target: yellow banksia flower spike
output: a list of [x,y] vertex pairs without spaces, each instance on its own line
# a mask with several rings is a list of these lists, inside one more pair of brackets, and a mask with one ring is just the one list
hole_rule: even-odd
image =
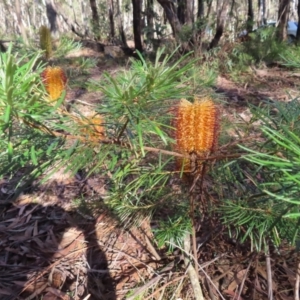
[[[212,152],[216,145],[218,135],[219,119],[218,109],[214,103],[210,98],[196,98],[193,104],[183,98],[178,105],[175,123],[175,128],[176,150],[185,155],[190,155],[194,154],[200,158]],[[188,158],[178,161],[185,172],[190,171],[190,161]]]
[[193,107],[194,105],[194,151],[198,154],[203,154],[208,153],[213,151],[216,144],[217,135],[218,131],[218,113],[217,108],[213,101],[209,98],[199,99],[196,98]]
[[43,72],[42,75],[43,81],[46,89],[49,95],[50,100],[53,101],[58,100],[65,88],[66,88],[67,78],[62,68],[58,67],[52,67],[48,66]]

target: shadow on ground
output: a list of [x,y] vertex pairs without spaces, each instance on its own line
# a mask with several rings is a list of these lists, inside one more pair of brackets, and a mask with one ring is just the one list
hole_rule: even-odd
[[[104,245],[96,234],[98,225],[104,217],[104,212],[95,218],[80,213],[75,209],[66,210],[58,205],[46,204],[34,204],[34,198],[26,202],[26,195],[22,195],[23,199],[17,203],[0,202],[0,299],[4,300],[23,299],[34,299],[43,295],[43,299],[100,299],[112,300],[116,299],[115,283],[110,274],[108,268],[107,258],[103,250]],[[4,199],[5,185],[1,185],[0,199]]]

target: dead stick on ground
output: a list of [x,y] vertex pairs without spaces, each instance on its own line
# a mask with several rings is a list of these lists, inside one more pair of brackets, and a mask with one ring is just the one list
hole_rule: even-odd
[[195,300],[204,300],[204,299],[197,272],[196,271],[191,262],[190,258],[191,242],[190,235],[191,234],[187,233],[184,238],[184,250],[186,254],[184,260],[184,262],[187,268],[187,272],[194,292]]
[[238,296],[236,299],[235,296],[233,300],[237,299],[238,300],[239,300],[243,290],[246,278],[247,278],[247,274],[248,274],[253,258],[252,260],[252,257],[249,263],[245,273],[243,277],[242,281],[240,285]]
[[299,285],[300,281],[300,263],[299,261],[296,275],[296,278],[294,292],[294,298],[295,300],[299,300],[299,289],[300,283]]
[[168,282],[151,294],[151,295],[144,299],[144,300],[148,300],[150,299],[156,294],[160,291],[164,289],[169,285],[184,278],[187,275],[182,275],[184,276],[177,277]]
[[267,245],[266,250],[266,263],[267,273],[268,291],[268,300],[273,300],[273,293],[272,280],[271,263],[269,248]]

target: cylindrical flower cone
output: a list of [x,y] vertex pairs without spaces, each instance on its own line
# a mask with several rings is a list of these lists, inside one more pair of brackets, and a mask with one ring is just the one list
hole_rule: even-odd
[[[195,172],[195,165],[197,169],[197,164],[192,160],[192,156],[200,159],[213,151],[216,145],[218,133],[219,120],[217,107],[210,98],[206,98],[200,99],[196,98],[194,104],[184,99],[181,100],[178,106],[175,127],[176,150],[185,155],[189,155],[191,159],[179,159],[177,164],[180,164],[180,168],[185,172]],[[192,164],[194,168],[190,168]]]
[[66,86],[67,78],[62,68],[58,67],[47,67],[42,74],[43,81],[46,89],[49,95],[50,101],[54,101],[58,100],[64,90],[65,90]]

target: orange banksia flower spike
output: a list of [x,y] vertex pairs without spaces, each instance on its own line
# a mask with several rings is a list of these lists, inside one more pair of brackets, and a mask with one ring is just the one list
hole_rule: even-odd
[[[205,156],[214,151],[217,141],[219,129],[219,115],[218,110],[214,102],[209,98],[196,98],[193,104],[183,98],[178,105],[175,126],[176,151],[177,151],[185,155],[194,156],[196,155],[200,159]],[[183,160],[179,160],[180,166],[184,165],[183,168],[184,171],[190,171],[191,160],[187,158]]]
[[200,155],[203,154],[207,154],[212,152],[216,146],[218,134],[219,121],[219,117],[217,108],[215,104],[212,100],[208,98],[202,99],[195,99],[194,105],[194,144],[195,152]]
[[67,78],[62,68],[58,67],[52,67],[48,66],[42,73],[43,82],[47,91],[49,95],[50,100],[53,101],[58,100],[65,88],[66,88]]

